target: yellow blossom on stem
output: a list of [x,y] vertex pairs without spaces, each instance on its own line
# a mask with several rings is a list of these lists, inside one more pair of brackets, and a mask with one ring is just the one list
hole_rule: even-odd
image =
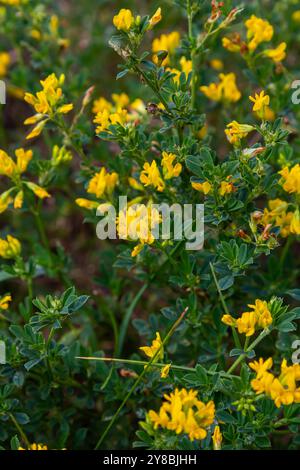
[[233,121],[227,125],[227,130],[226,128],[225,133],[229,142],[234,145],[239,145],[240,141],[247,136],[250,132],[254,130],[254,126],[244,124],[240,124],[236,121]]
[[212,189],[212,185],[207,181],[206,181],[202,183],[194,182],[192,182],[192,188],[196,190],[196,191],[203,192],[205,195],[209,193]]
[[298,164],[297,164],[290,169],[287,167],[283,168],[279,173],[282,177],[282,183],[283,189],[287,192],[291,194],[293,193],[300,194],[300,165]]
[[21,447],[21,446],[17,449],[21,451],[27,450],[34,451],[47,451],[48,449],[48,447],[46,445],[38,443],[32,443],[34,444],[30,444],[30,447],[26,449]]
[[221,450],[221,446],[223,438],[220,429],[219,425],[215,426],[214,432],[212,436],[213,446],[214,450]]
[[162,178],[159,170],[155,161],[156,160],[153,160],[150,165],[147,161],[143,166],[143,170],[140,175],[140,180],[146,188],[148,186],[153,186],[160,192],[164,191],[165,185],[165,184]]
[[191,441],[204,439],[207,435],[207,429],[213,422],[215,414],[215,406],[213,400],[205,404],[197,398],[197,391],[193,390],[188,390],[184,389],[177,389],[169,395],[164,395],[165,400],[162,404],[158,412],[150,410],[147,416],[152,424],[154,425],[154,429],[162,428],[173,431],[177,434],[187,434]]
[[214,101],[220,101],[222,100],[229,103],[232,102],[237,102],[241,97],[241,93],[238,88],[236,84],[236,77],[234,73],[224,74],[222,73],[219,75],[220,81],[219,83],[212,83],[207,86],[201,86],[200,89],[204,94],[208,98]]
[[7,235],[6,241],[5,239],[0,239],[0,257],[4,258],[5,259],[13,259],[19,256],[21,252],[21,245],[18,239],[17,239],[10,235]]
[[263,42],[268,42],[272,39],[274,32],[273,26],[266,20],[259,18],[254,15],[252,15],[245,23],[247,30],[248,47],[250,52],[254,52],[259,45]]
[[0,52],[0,78],[5,76],[7,74],[7,70],[10,63],[10,56],[8,53],[4,52]]
[[261,119],[265,119],[265,112],[270,103],[270,96],[265,94],[264,90],[262,90],[259,94],[255,93],[255,97],[249,96],[250,101],[254,102],[253,108],[253,112],[256,112],[260,118]]
[[91,194],[95,194],[97,198],[101,198],[105,194],[109,196],[113,191],[118,183],[119,177],[116,172],[109,174],[103,166],[100,171],[93,176],[88,185],[87,192]]
[[300,213],[299,208],[294,212],[290,225],[290,233],[297,235],[300,235]]
[[228,181],[222,181],[219,190],[219,194],[222,196],[229,194],[235,191],[235,188],[232,182]]
[[118,14],[114,16],[113,21],[114,26],[119,30],[126,32],[128,32],[131,28],[134,22],[134,17],[130,9],[121,9]]
[[158,62],[157,53],[161,51],[166,51],[169,55],[163,60],[162,65],[166,65],[170,63],[170,56],[174,55],[175,49],[180,45],[180,35],[178,31],[174,31],[168,34],[162,34],[159,38],[155,38],[152,43],[152,52],[154,53],[153,60],[156,64]]
[[287,44],[284,42],[274,49],[268,49],[264,51],[264,55],[272,59],[275,63],[280,62],[286,58],[286,52]]
[[258,329],[264,329],[271,325],[273,321],[271,313],[268,306],[268,302],[257,299],[254,305],[248,305],[252,310],[248,312],[245,312],[237,319],[228,314],[222,316],[222,322],[227,325],[238,329],[239,334],[244,334],[248,337],[253,336]]
[[9,304],[12,300],[12,298],[10,294],[5,294],[5,295],[0,297],[0,310],[7,310],[9,308]]
[[162,164],[164,178],[167,180],[179,176],[182,170],[182,165],[179,163],[175,163],[177,164],[173,165],[174,160],[176,159],[176,155],[171,153],[168,153],[164,151],[162,154],[163,158],[162,159],[161,166]]
[[152,29],[156,24],[160,22],[162,18],[161,9],[160,7],[159,7],[154,14],[150,19],[149,21],[150,25],[149,29]]
[[155,356],[155,355],[159,350],[159,352],[156,358],[158,362],[158,360],[162,360],[164,356],[164,350],[162,346],[162,341],[159,332],[156,332],[156,337],[152,342],[151,346],[145,346],[138,348],[141,350],[145,353],[145,355],[151,359]]
[[161,378],[167,378],[169,374],[171,366],[171,364],[168,364],[164,366],[161,371]]

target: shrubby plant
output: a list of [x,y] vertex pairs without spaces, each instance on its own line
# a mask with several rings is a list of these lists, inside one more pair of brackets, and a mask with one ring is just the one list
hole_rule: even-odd
[[[146,15],[127,3],[119,11],[114,2],[92,1],[69,8],[46,1],[1,0],[0,75],[8,87],[7,105],[1,107],[0,194],[1,229],[0,246],[1,267],[0,340],[5,343],[6,363],[0,365],[0,444],[2,449],[27,450],[68,449],[120,449],[136,447],[184,450],[299,449],[300,365],[292,361],[294,341],[299,337],[299,252],[300,218],[299,108],[292,100],[292,84],[297,77],[300,12],[294,0],[282,2],[254,1],[241,5],[234,1],[177,0],[154,5]],[[152,232],[163,220],[151,204],[205,205],[205,242],[203,250],[186,251],[185,240],[155,238]],[[98,240],[96,226],[109,207],[117,208],[116,240]],[[119,196],[127,196],[128,207],[118,209]]]

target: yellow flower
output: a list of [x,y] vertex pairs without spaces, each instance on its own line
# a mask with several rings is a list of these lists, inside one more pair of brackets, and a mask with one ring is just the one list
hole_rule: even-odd
[[261,119],[264,119],[266,114],[265,112],[270,103],[270,98],[268,94],[267,96],[263,90],[259,93],[255,93],[255,97],[249,96],[250,101],[254,102],[253,108],[253,112],[256,112]]
[[300,387],[297,387],[297,382],[300,381],[300,365],[295,363],[292,367],[287,365],[287,362],[284,358],[281,365],[281,374],[277,377],[268,371],[272,366],[272,360],[270,357],[267,361],[259,360],[259,362],[250,363],[250,367],[257,372],[256,378],[251,381],[251,385],[257,394],[265,393],[268,397],[272,399],[278,408],[282,405],[289,405],[293,403],[300,403]]
[[236,77],[234,73],[225,74],[221,73],[219,76],[220,82],[218,83],[213,83],[208,86],[201,86],[200,89],[205,95],[205,96],[214,101],[220,101],[222,100],[226,102],[237,102],[241,98],[241,94],[236,84]]
[[210,66],[215,70],[219,71],[223,69],[224,68],[224,64],[221,60],[217,59],[212,59],[210,62]]
[[38,92],[34,95],[30,93],[25,93],[24,100],[34,108],[37,114],[25,120],[24,124],[29,125],[39,123],[27,137],[27,139],[38,136],[41,132],[47,121],[51,118],[53,118],[56,113],[61,114],[65,114],[71,111],[73,108],[73,104],[65,104],[59,107],[59,104],[63,97],[61,85],[63,85],[65,77],[62,73],[59,78],[53,73],[44,80],[41,80],[42,91]]
[[243,138],[247,137],[247,136],[254,128],[253,126],[244,124],[240,124],[236,121],[233,121],[227,125],[227,129],[225,131],[226,136],[230,143],[234,145],[238,145]]
[[113,21],[114,26],[119,30],[126,32],[128,32],[131,28],[134,22],[134,18],[130,9],[121,9],[118,14],[114,16]]
[[30,182],[24,182],[29,189],[39,198],[42,199],[46,198],[51,197],[50,195],[45,189],[38,185],[34,183]]
[[264,55],[272,59],[275,63],[280,62],[285,59],[286,55],[286,51],[287,45],[285,42],[282,42],[277,48],[273,49],[268,49],[264,51]]
[[47,445],[34,443],[32,444],[31,444],[29,448],[25,449],[21,447],[18,448],[18,450],[24,451],[22,450],[39,451],[47,451],[48,449]]
[[119,109],[117,112],[110,114],[108,110],[104,109],[106,110],[98,112],[93,122],[97,124],[96,131],[98,133],[109,130],[109,126],[118,124],[123,125],[126,121],[127,115],[127,111],[124,109]]
[[154,53],[153,60],[156,64],[158,61],[156,54],[161,51],[166,51],[168,52],[168,56],[163,60],[162,65],[166,65],[170,63],[170,59],[169,56],[174,54],[176,48],[179,46],[180,42],[180,36],[179,32],[175,31],[168,34],[162,34],[159,38],[155,38],[152,43],[152,52]]
[[7,70],[10,63],[10,56],[8,53],[4,52],[0,52],[0,78],[5,76],[7,74]]
[[0,149],[0,175],[4,175],[10,178],[15,178],[13,177],[19,176],[27,170],[28,165],[32,158],[33,152],[30,150],[25,151],[23,148],[15,149],[16,162],[4,151]]
[[162,360],[164,356],[164,350],[159,332],[156,332],[156,337],[152,342],[151,346],[146,346],[138,348],[143,351],[148,358],[152,359],[157,353],[156,360],[157,361]]
[[232,316],[227,314],[222,316],[222,322],[227,325],[238,329],[239,334],[244,334],[248,337],[252,336],[258,329],[264,329],[268,327],[273,321],[271,313],[268,307],[268,302],[257,299],[254,305],[247,305],[253,310],[251,311],[242,313],[242,315],[237,319],[233,318]]
[[154,429],[162,428],[173,431],[177,434],[188,434],[190,441],[206,439],[207,433],[207,429],[213,422],[215,414],[215,406],[212,400],[206,404],[201,401],[197,398],[197,391],[193,390],[187,390],[183,388],[182,390],[177,389],[169,395],[164,395],[165,400],[162,404],[158,413],[153,410],[150,410],[147,416],[150,422],[154,425]]
[[287,192],[291,194],[292,193],[300,194],[300,165],[296,164],[295,166],[290,169],[287,167],[283,168],[279,173],[282,177],[282,183],[283,189]]
[[88,187],[87,192],[91,194],[95,194],[97,198],[101,198],[105,194],[110,195],[113,191],[119,180],[119,175],[115,172],[109,174],[103,166],[100,171],[93,176],[89,183]]
[[[231,52],[240,52],[241,48],[240,40],[236,41],[236,40],[225,37],[223,37],[222,40],[222,44],[224,48]],[[240,39],[239,37],[238,39]]]
[[138,191],[144,191],[144,189],[143,185],[140,184],[135,178],[131,177],[129,177],[128,180],[129,185],[134,189]]
[[298,208],[293,215],[290,225],[290,232],[293,234],[300,235],[300,213]]
[[142,182],[145,187],[149,186],[153,186],[160,192],[164,191],[165,185],[165,184],[162,178],[159,170],[155,161],[154,159],[151,164],[151,165],[147,162],[143,165],[143,170],[140,175],[140,178],[141,184]]
[[14,208],[16,209],[18,209],[22,208],[23,204],[24,194],[22,190],[18,192],[14,199]]
[[212,187],[212,185],[207,181],[203,182],[205,183],[192,182],[192,188],[196,190],[197,191],[202,192],[206,195],[207,194],[211,191]]
[[107,100],[103,97],[100,97],[100,98],[94,101],[92,110],[94,114],[99,114],[97,113],[102,112],[105,110],[109,112],[112,108],[113,105]]
[[235,189],[233,183],[229,181],[222,181],[219,190],[219,194],[222,196],[232,193]]
[[163,173],[164,177],[166,180],[170,179],[174,177],[178,177],[180,174],[182,170],[182,166],[180,163],[176,163],[174,166],[173,163],[176,158],[175,154],[169,153],[168,153],[164,151],[162,154],[163,157],[162,162]]
[[150,28],[148,29],[152,29],[156,24],[160,22],[162,18],[161,9],[160,7],[159,7],[154,14],[150,19]]
[[273,364],[273,362],[272,358],[270,358],[265,361],[264,362],[263,358],[259,358],[259,361],[255,361],[249,364],[250,368],[251,368],[256,372],[257,376],[257,378],[259,378],[263,376],[265,372],[272,368]]
[[59,147],[58,145],[54,145],[52,152],[52,156],[51,163],[55,168],[61,164],[66,163],[72,160],[72,156],[71,152],[66,149],[66,147]]
[[296,10],[298,11],[293,12],[292,16],[292,20],[297,23],[300,23],[300,10]]
[[5,294],[4,296],[0,297],[0,310],[7,310],[9,308],[9,304],[12,300],[12,298],[10,294]]
[[221,450],[221,446],[223,438],[222,439],[222,434],[220,430],[220,427],[217,425],[214,430],[214,432],[212,436],[213,444],[214,451],[215,450]]
[[0,257],[4,258],[5,259],[11,259],[15,258],[19,256],[21,252],[21,245],[18,239],[17,239],[10,235],[7,235],[6,241],[5,239],[0,239]]
[[143,204],[131,204],[127,209],[120,211],[117,221],[117,228],[120,239],[131,240],[139,240],[140,244],[133,249],[132,256],[136,256],[142,249],[144,244],[147,244],[151,245],[155,240],[152,232],[158,225],[161,221],[161,217],[158,210],[150,205],[147,206]]
[[274,32],[272,25],[267,21],[252,15],[247,21],[246,19],[245,25],[247,29],[247,38],[250,42],[248,43],[248,47],[250,52],[254,52],[260,43],[264,42],[268,42],[272,39]]
[[171,364],[168,364],[164,366],[161,371],[161,378],[166,378],[168,377],[171,366]]
[[88,210],[97,209],[97,208],[99,205],[99,203],[95,201],[88,200],[83,198],[77,198],[75,201],[78,206],[81,207],[88,209]]
[[127,107],[130,103],[130,100],[127,94],[125,93],[118,94],[114,93],[112,96],[113,101],[115,104],[116,110],[122,110],[122,109]]
[[280,199],[276,199],[274,200],[270,200],[268,204],[269,208],[265,208],[262,223],[266,225],[270,223],[274,224],[275,226],[280,228],[280,233],[283,237],[287,237],[290,233],[290,228],[292,219],[294,215],[293,212],[287,212],[288,204],[284,201]]

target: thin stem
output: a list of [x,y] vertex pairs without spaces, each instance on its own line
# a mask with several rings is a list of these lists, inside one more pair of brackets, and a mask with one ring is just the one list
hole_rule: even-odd
[[128,328],[130,320],[136,306],[146,289],[148,288],[149,284],[145,283],[140,289],[133,299],[130,305],[126,311],[126,312],[120,327],[120,331],[118,345],[116,351],[118,355],[121,354],[123,347]]
[[228,372],[229,374],[234,371],[239,364],[246,358],[247,354],[253,350],[266,336],[270,334],[271,330],[269,329],[264,329],[260,334],[250,345],[247,349],[245,347],[244,353],[241,354],[232,365],[229,369]]
[[188,26],[188,32],[191,48],[191,55],[192,69],[191,90],[191,106],[193,110],[195,108],[196,94],[196,52],[194,46],[193,24],[193,15],[191,5],[191,1],[187,0],[187,4]]
[[18,431],[21,437],[25,443],[28,449],[30,448],[30,443],[24,431],[12,413],[10,413],[9,416],[14,425]]
[[111,420],[106,428],[102,434],[96,445],[95,450],[99,449],[102,443],[113,425],[119,416],[122,410],[133,393],[145,375],[151,367],[155,360],[159,355],[164,346],[172,335],[183,319],[187,312],[188,308],[186,308],[172,326],[156,352],[147,364],[127,394]]
[[[230,314],[226,302],[219,285],[214,268],[212,263],[210,261],[210,267],[214,281],[223,307],[226,314],[228,315]],[[241,343],[238,335],[234,327],[232,327],[232,332],[234,340],[235,345],[237,349],[242,349]]]
[[[140,360],[122,359],[118,358],[100,357],[82,357],[80,356],[75,359],[88,360],[92,360],[104,362],[111,362],[121,364],[137,365],[144,366],[149,362]],[[171,369],[180,371],[189,372],[195,372],[197,368],[191,367],[175,365],[171,364]],[[157,368],[162,369],[169,364],[156,362],[151,366]],[[225,377],[229,378],[231,377],[227,372],[219,371],[218,374]],[[207,375],[212,375],[216,374],[216,372],[207,370]]]
[[34,216],[39,233],[41,240],[45,248],[49,251],[50,251],[50,247],[48,239],[46,235],[46,234],[43,222],[40,216],[39,210],[36,210],[32,209],[32,212]]

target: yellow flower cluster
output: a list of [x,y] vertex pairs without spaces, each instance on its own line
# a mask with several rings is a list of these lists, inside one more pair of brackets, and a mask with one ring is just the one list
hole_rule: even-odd
[[38,443],[32,443],[29,448],[25,449],[26,448],[19,447],[18,450],[22,451],[26,450],[35,451],[47,451],[48,449],[48,447],[46,445]]
[[242,313],[242,315],[237,319],[233,318],[232,316],[227,314],[222,316],[222,322],[227,325],[238,329],[239,334],[244,334],[248,337],[253,336],[258,329],[264,329],[271,325],[273,321],[271,313],[268,307],[268,302],[257,299],[254,305],[248,305],[251,311]]
[[196,390],[188,390],[184,389],[177,389],[169,395],[164,395],[165,400],[162,404],[158,413],[153,410],[149,410],[148,417],[155,429],[161,428],[176,432],[176,434],[187,434],[191,441],[205,439],[207,435],[207,428],[213,423],[215,415],[215,406],[213,401],[210,401],[206,404],[198,399]]
[[[232,52],[239,52],[242,54],[248,53],[253,54],[261,43],[272,41],[274,33],[274,28],[268,21],[253,15],[245,22],[245,24],[247,31],[247,42],[242,41],[240,35],[236,34],[231,37],[224,37],[222,40],[223,47]],[[271,59],[276,63],[285,59],[286,55],[286,50],[287,44],[284,42],[272,49],[265,49],[262,53],[262,55]]]
[[16,162],[4,151],[0,149],[0,175],[4,175],[11,179],[14,184],[11,188],[0,195],[0,213],[4,212],[12,201],[16,210],[23,206],[24,192],[24,185],[38,197],[38,198],[43,199],[50,196],[46,190],[40,186],[32,182],[22,180],[21,176],[27,169],[28,165],[32,158],[33,154],[32,150],[24,150],[23,148],[15,149]]
[[112,94],[112,100],[111,102],[102,97],[94,101],[93,106],[93,113],[95,114],[94,123],[97,124],[96,132],[98,133],[109,130],[109,126],[119,124],[123,125],[128,122],[138,119],[145,114],[145,104],[141,99],[137,99],[132,102],[126,93],[122,93],[120,94]]
[[0,239],[0,257],[4,258],[5,259],[14,259],[18,257],[20,255],[21,251],[21,245],[18,239],[17,239],[10,235],[7,235],[6,240],[4,239]]
[[238,88],[236,82],[236,77],[234,73],[225,74],[219,74],[220,83],[212,83],[207,86],[201,86],[200,89],[204,94],[208,98],[212,100],[217,102],[222,101],[229,103],[231,102],[235,102],[239,101],[241,97],[241,93]]
[[[218,193],[222,196],[229,194],[235,191],[236,189],[232,181],[231,180],[231,176],[228,176],[226,180],[222,181],[221,182],[218,189]],[[213,186],[210,182],[206,181],[202,183],[194,182],[192,182],[192,188],[207,195],[208,194],[213,191]]]
[[135,204],[119,212],[117,223],[117,228],[120,239],[131,240],[139,240],[139,244],[134,247],[131,254],[133,258],[138,255],[146,244],[150,245],[154,243],[155,239],[151,230],[155,230],[161,221],[161,217],[158,210],[150,205],[148,206],[141,204]]
[[[119,181],[119,177],[116,172],[108,173],[106,169],[103,166],[91,179],[88,184],[87,191],[90,194],[94,194],[97,199],[110,198],[111,195]],[[87,199],[81,198],[77,198],[76,202],[79,206],[90,210],[95,209],[100,205],[97,201],[92,201]]]
[[153,160],[150,165],[147,161],[143,166],[143,170],[140,175],[140,180],[143,184],[145,187],[152,186],[157,189],[157,191],[161,192],[165,189],[165,184],[161,176],[159,168],[157,167],[157,163]]
[[4,52],[0,52],[0,78],[5,76],[7,74],[7,70],[10,63],[10,56],[8,53]]
[[161,192],[165,189],[165,183],[163,179],[168,180],[177,177],[181,174],[182,170],[182,165],[179,163],[175,163],[176,155],[172,153],[168,153],[164,151],[162,153],[161,167],[162,165],[163,178],[155,160],[152,161],[151,164],[147,162],[144,164],[143,169],[140,175],[140,181],[145,187],[152,186],[158,191]]
[[40,28],[34,27],[30,32],[30,36],[37,41],[47,41],[56,42],[59,47],[63,48],[67,48],[70,44],[70,40],[65,38],[60,37],[59,30],[59,18],[55,15],[51,15],[49,23],[48,30],[45,31]]
[[0,310],[7,310],[9,308],[9,304],[12,300],[12,298],[10,294],[5,294],[4,296],[0,297]]
[[290,169],[287,167],[283,168],[279,173],[282,177],[282,183],[283,189],[287,192],[291,194],[293,193],[300,194],[300,165],[298,164],[297,164]]
[[156,63],[158,63],[157,53],[161,51],[166,51],[168,54],[162,62],[162,65],[170,65],[170,59],[179,45],[180,43],[180,35],[178,31],[174,31],[168,34],[162,34],[159,38],[155,38],[152,43],[153,61]]
[[[121,31],[128,33],[134,25],[140,23],[140,18],[138,15],[135,19],[130,9],[121,9],[118,14],[113,17],[113,23],[116,28]],[[147,29],[152,29],[162,19],[161,8],[158,8],[151,18],[149,20],[149,24]]]
[[65,77],[62,73],[58,79],[54,73],[43,80],[40,81],[42,87],[42,91],[38,92],[34,95],[30,93],[25,93],[25,101],[35,108],[36,114],[25,120],[24,125],[36,125],[27,137],[29,139],[36,137],[41,133],[46,123],[57,115],[69,113],[73,108],[73,104],[61,104],[63,97],[62,89],[61,87],[65,81]]
[[272,357],[264,361],[261,357],[259,361],[255,361],[249,364],[252,369],[256,372],[256,378],[251,381],[251,385],[257,394],[265,394],[272,399],[278,408],[282,405],[289,405],[293,403],[300,403],[300,387],[297,387],[297,382],[300,381],[300,364],[295,364],[292,366],[288,366],[286,359],[283,360],[281,366],[281,374],[277,377],[268,371],[273,367],[273,362]]
[[300,235],[300,217],[299,210],[293,211],[288,211],[289,204],[281,199],[277,198],[268,202],[268,208],[265,208],[263,217],[262,222],[264,225],[271,224],[276,227],[279,227],[281,236],[285,238],[292,234]]

